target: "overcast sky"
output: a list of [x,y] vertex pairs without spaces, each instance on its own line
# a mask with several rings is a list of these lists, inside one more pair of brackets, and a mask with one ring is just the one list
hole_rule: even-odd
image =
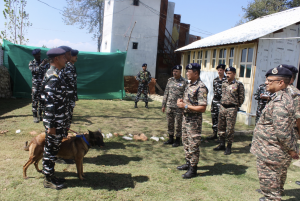
[[[75,25],[65,25],[62,19],[62,15],[60,11],[50,7],[50,6],[63,10],[66,5],[66,0],[27,0],[26,10],[29,14],[29,20],[33,25],[29,27],[25,38],[29,39],[27,45],[40,47],[40,46],[45,45],[49,48],[56,47],[62,45],[66,45],[82,51],[97,51],[97,41],[92,39],[92,34],[89,34],[87,30],[80,29]],[[181,15],[181,21],[184,23],[191,24],[191,29],[190,33],[194,35],[198,35],[202,37],[208,37],[208,33],[215,34],[233,27],[239,20],[243,14],[242,7],[246,7],[249,1],[249,0],[173,0],[170,2],[175,2],[175,13]],[[4,1],[0,1],[0,30],[4,30],[4,18],[2,13],[4,6]],[[48,6],[39,1],[42,1],[50,5]],[[142,1],[146,4],[147,0]],[[133,0],[125,0],[129,2]]]

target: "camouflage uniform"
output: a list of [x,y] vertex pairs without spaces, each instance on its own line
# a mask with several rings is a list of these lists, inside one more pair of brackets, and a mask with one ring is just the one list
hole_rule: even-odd
[[[296,120],[300,119],[300,90],[295,87],[296,86],[290,85],[287,88],[287,93],[292,97],[295,110],[295,118]],[[294,134],[298,139],[299,137],[299,135],[297,125],[295,121],[294,130]]]
[[[201,140],[202,120],[202,113],[194,111],[188,110],[184,110],[183,120],[182,125],[183,126],[182,133],[182,140],[185,152],[185,156],[186,160],[190,162],[191,166],[196,166],[199,161],[200,152],[199,148]],[[196,106],[207,106],[207,98],[208,90],[204,83],[199,79],[194,83],[189,83],[185,89],[183,97],[183,102],[186,104]]]
[[227,80],[225,76],[221,80],[218,75],[218,77],[213,80],[213,88],[214,96],[211,104],[211,108],[212,124],[213,124],[212,127],[214,133],[217,133],[218,129],[218,119],[219,113],[220,101],[222,97],[222,83]]
[[234,136],[234,127],[236,122],[237,112],[239,107],[243,104],[245,96],[244,93],[245,93],[244,86],[242,83],[234,79],[230,84],[226,79],[222,85],[222,95],[219,115],[218,124],[218,132],[220,139],[220,141],[225,141],[226,137],[226,132],[227,134],[227,140],[229,144],[232,144]]
[[169,78],[164,94],[162,105],[164,109],[167,105],[167,114],[168,130],[168,134],[174,136],[174,129],[175,121],[177,122],[176,127],[176,137],[181,137],[182,133],[182,120],[183,110],[179,108],[178,109],[177,102],[178,99],[182,99],[183,95],[186,85],[186,80],[182,77],[181,77],[177,80],[173,77]]
[[[43,89],[45,85],[45,81],[44,77],[46,73],[49,69],[50,68],[50,64],[49,63],[45,64],[47,65],[41,66],[40,71],[40,73],[42,80],[40,87],[40,96],[42,96],[43,92],[44,89]],[[42,113],[44,112],[45,106],[44,99],[40,97],[40,101],[39,108],[40,117],[42,117]]]
[[[59,150],[65,131],[65,126],[67,105],[66,100],[67,94],[65,81],[60,77],[58,76],[59,70],[52,65],[45,75],[45,85],[44,89],[45,99],[45,113],[43,121],[44,123],[46,135],[46,140],[44,148],[43,161],[43,169],[42,171],[45,176],[51,176],[54,174],[54,170],[55,162],[57,158],[56,156]],[[56,134],[54,135],[47,134],[48,128],[56,128]]]
[[39,101],[40,101],[40,88],[42,80],[43,79],[41,71],[42,67],[41,62],[39,62],[35,59],[29,62],[29,70],[31,71],[32,75],[32,108],[33,116],[36,117],[37,117]]
[[[136,77],[136,80],[139,81],[138,89],[136,97],[135,102],[138,102],[141,94],[143,90],[144,95],[144,99],[145,103],[148,103],[148,85],[151,81],[152,77],[151,78],[151,74],[148,70],[144,71],[143,70],[139,72]],[[142,82],[143,80],[145,81],[144,83]]]
[[258,107],[257,105],[255,124],[257,123],[261,115],[262,111],[265,107],[266,103],[267,105],[268,100],[267,99],[263,99],[259,96],[262,94],[269,96],[270,96],[270,91],[269,93],[266,89],[266,84],[261,84],[256,91],[256,93],[254,95],[255,100],[258,100]]
[[287,169],[291,162],[291,158],[288,152],[290,151],[294,151],[298,153],[297,139],[293,134],[293,130],[295,119],[295,111],[292,98],[287,94],[287,90],[285,89],[275,93],[270,96],[271,100],[268,103],[263,111],[261,117],[256,124],[250,152],[257,157],[257,170],[260,183],[260,187],[267,201],[268,200],[281,200],[281,195],[286,178]]

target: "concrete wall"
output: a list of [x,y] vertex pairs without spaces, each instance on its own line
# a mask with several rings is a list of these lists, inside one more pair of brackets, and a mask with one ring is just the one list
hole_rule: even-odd
[[114,1],[112,0],[105,0],[105,9],[103,23],[103,34],[101,48],[100,52],[111,52],[112,30],[113,20],[114,14],[113,16],[114,8]]
[[[300,39],[281,39],[277,40],[259,39],[257,58],[256,67],[256,71],[254,85],[254,93],[260,84],[265,83],[265,75],[268,70],[272,68],[276,67],[281,64],[286,64],[293,65],[299,68],[300,50],[300,42],[299,44]],[[300,25],[291,25],[291,26],[284,28],[282,32],[269,34],[264,36],[260,38],[279,38],[296,37],[300,37]],[[252,101],[251,113],[255,114],[257,106],[257,102],[253,96]]]
[[[148,63],[148,69],[152,75],[152,77],[155,77],[158,38],[159,16],[148,9],[140,2],[140,6],[134,6],[132,1],[128,0],[124,1],[114,0],[110,0],[110,8],[106,9],[105,10],[104,26],[105,32],[102,43],[102,48],[107,42],[107,49],[100,48],[108,52],[114,52],[118,50],[122,51],[126,51],[130,33],[136,20],[136,23],[130,39],[125,66],[124,73],[125,76],[135,76],[141,69],[143,63]],[[160,4],[161,0],[143,0],[142,2],[158,11],[160,10]],[[138,50],[132,49],[133,42],[138,42]],[[109,32],[111,29],[111,41],[109,38]],[[109,0],[106,0],[106,5],[108,4]]]

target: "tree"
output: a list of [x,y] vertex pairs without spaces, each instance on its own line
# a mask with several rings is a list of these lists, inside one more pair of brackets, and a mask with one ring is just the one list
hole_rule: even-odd
[[81,29],[87,28],[89,33],[93,33],[93,39],[97,39],[98,43],[97,49],[99,53],[100,51],[101,44],[102,40],[103,28],[104,6],[105,4],[104,0],[66,0],[68,5],[68,6],[64,8],[63,19],[66,25],[72,25],[76,24],[79,25],[80,30]]
[[241,20],[237,23],[237,25],[256,19],[260,17],[279,12],[286,10],[291,8],[300,6],[300,0],[254,0],[248,4],[246,8],[242,7],[242,8],[245,13]]
[[26,28],[33,25],[29,22],[29,15],[25,10],[26,4],[27,6],[27,1],[25,0],[4,0],[4,7],[3,13],[4,17],[6,20],[4,24],[5,25],[5,29],[6,30],[2,31],[1,30],[0,39],[5,39],[10,41],[13,43],[22,45],[27,44],[25,43],[29,41],[29,39],[25,39]]

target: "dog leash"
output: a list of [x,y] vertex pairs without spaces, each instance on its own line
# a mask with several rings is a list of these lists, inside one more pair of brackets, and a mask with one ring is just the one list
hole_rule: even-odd
[[77,134],[76,137],[78,138],[82,138],[88,146],[89,148],[90,146],[90,145],[88,141],[87,140],[84,135],[80,135],[76,132],[68,128],[67,129]]

